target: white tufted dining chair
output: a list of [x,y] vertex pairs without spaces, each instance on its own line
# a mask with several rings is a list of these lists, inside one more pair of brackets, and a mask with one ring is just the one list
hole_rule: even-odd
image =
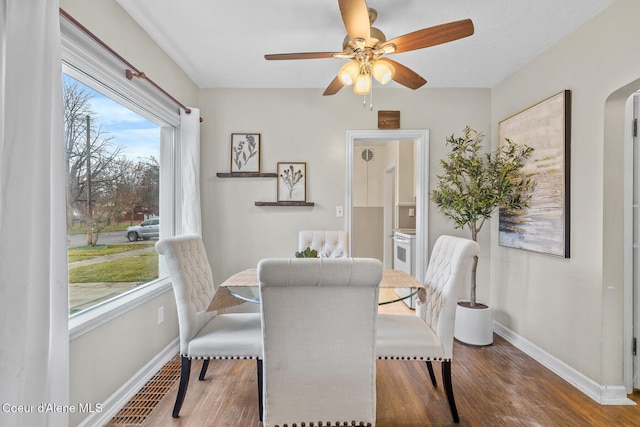
[[299,242],[298,251],[303,251],[308,247],[317,251],[319,258],[330,258],[349,257],[349,239],[348,232],[344,230],[310,231],[307,230],[299,232]]
[[425,289],[420,291],[415,316],[391,315],[380,314],[377,319],[378,323],[376,350],[378,359],[393,360],[413,360],[426,362],[430,377],[435,388],[436,382],[431,362],[441,362],[442,368],[443,384],[454,422],[459,423],[459,418],[454,397],[451,378],[451,363],[453,355],[454,325],[457,302],[465,283],[473,258],[479,251],[479,245],[472,240],[444,235],[438,238],[433,248],[424,282]]
[[262,344],[260,313],[236,313],[220,314],[206,311],[215,292],[211,270],[202,239],[196,235],[184,235],[159,240],[156,244],[156,251],[164,256],[171,278],[177,306],[180,338],[181,378],[172,416],[177,419],[183,403],[188,385],[192,359],[204,359],[199,379],[204,380],[210,359],[256,359],[258,376],[258,399],[260,418],[262,420]]
[[264,259],[258,265],[258,277],[260,283],[264,357],[264,427],[340,426],[375,426],[376,399],[375,323],[377,311],[379,286],[382,276],[382,264],[378,260],[362,258],[311,258],[293,259]]

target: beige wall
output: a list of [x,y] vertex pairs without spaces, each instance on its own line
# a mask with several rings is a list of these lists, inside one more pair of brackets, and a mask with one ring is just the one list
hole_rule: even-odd
[[[86,402],[97,403],[108,398],[178,336],[177,317],[173,293],[170,291],[116,319],[101,326],[70,342],[70,403]],[[60,0],[60,6],[79,22],[184,104],[188,106],[198,106],[198,88],[134,22],[114,0]],[[72,413],[70,417],[70,425],[78,425],[88,413]],[[165,320],[162,325],[157,325],[157,310],[164,306]]]
[[198,88],[180,68],[137,24],[120,6],[115,0],[60,0],[60,7],[68,13],[135,67],[144,72],[151,79],[184,105],[190,107],[196,107],[198,102]]
[[352,236],[352,251],[351,256],[356,257],[365,257],[379,259],[382,263],[383,259],[383,217],[384,209],[381,207],[354,207],[352,213],[353,217]]
[[[610,7],[494,88],[492,92],[492,106],[493,146],[497,144],[497,123],[504,118],[564,89],[572,90],[571,207],[571,259],[562,259],[500,247],[493,232],[491,248],[491,302],[495,308],[495,320],[602,385],[622,385],[622,337],[623,291],[621,264],[616,262],[622,254],[622,230],[614,224],[615,218],[622,222],[622,148],[621,131],[608,126],[605,130],[605,105],[612,92],[640,78],[640,56],[634,55],[640,35],[640,28],[635,17],[640,16],[640,2],[632,0],[618,0]],[[619,118],[620,109],[612,106],[611,115]],[[615,117],[608,117],[607,122],[616,123]],[[605,263],[609,263],[608,273],[605,277]],[[605,234],[607,251],[612,251],[605,257]]]
[[[400,110],[402,129],[430,129],[431,186],[435,180],[435,174],[440,172],[437,161],[446,153],[445,138],[453,132],[460,133],[467,123],[490,136],[491,131],[490,110],[490,89],[423,89],[413,92],[403,88],[375,88],[374,111],[362,107],[362,98],[345,89],[333,97],[322,97],[322,89],[210,89],[201,91],[200,107],[204,122],[201,129],[202,163],[201,189],[203,216],[203,233],[217,284],[239,270],[255,266],[263,257],[291,257],[297,249],[297,231],[304,229],[346,229],[344,218],[335,218],[335,206],[345,206],[346,190],[346,131],[356,129],[377,129],[377,110]],[[215,172],[228,172],[230,165],[230,135],[235,132],[255,132],[261,134],[262,151],[261,167],[264,172],[274,172],[278,161],[307,161],[307,200],[317,203],[314,207],[255,207],[254,201],[276,201],[276,178],[217,178]],[[431,206],[429,210],[430,246],[439,234],[446,233],[468,236],[468,231],[458,230]],[[488,261],[485,267],[481,266],[479,275],[486,274],[483,286],[488,287]],[[489,248],[487,228],[485,249],[487,254]]]
[[[70,342],[70,404],[89,403],[103,402],[111,396],[141,369],[171,343],[178,336],[177,315],[173,292],[168,292],[77,338]],[[89,413],[70,413],[70,426],[78,425]],[[158,311],[159,307],[164,307],[165,318],[163,324],[157,325]]]

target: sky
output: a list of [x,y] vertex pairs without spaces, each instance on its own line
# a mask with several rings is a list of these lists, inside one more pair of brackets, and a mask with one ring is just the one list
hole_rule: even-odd
[[[108,133],[104,136],[113,136],[113,144],[124,146],[121,154],[134,161],[152,156],[158,161],[160,157],[159,151],[160,143],[160,127],[154,123],[116,102],[89,87],[77,82],[93,95],[90,101],[92,110],[98,114],[93,118],[101,123],[103,132]],[[65,74],[64,79],[73,79]]]

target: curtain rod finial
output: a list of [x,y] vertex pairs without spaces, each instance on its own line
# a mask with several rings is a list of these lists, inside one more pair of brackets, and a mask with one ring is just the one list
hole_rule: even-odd
[[126,69],[125,73],[126,77],[128,80],[132,80],[133,77],[140,78],[146,78],[144,72],[134,72],[129,69]]

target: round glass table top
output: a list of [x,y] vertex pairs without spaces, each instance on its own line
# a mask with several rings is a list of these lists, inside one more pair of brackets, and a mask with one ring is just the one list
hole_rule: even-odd
[[[228,291],[234,296],[242,300],[253,303],[260,303],[260,292],[258,286],[227,286]],[[395,292],[387,292],[381,293],[378,305],[382,305],[394,303],[411,297],[417,294],[420,288],[410,288],[410,292],[406,295],[402,296],[398,296]]]

